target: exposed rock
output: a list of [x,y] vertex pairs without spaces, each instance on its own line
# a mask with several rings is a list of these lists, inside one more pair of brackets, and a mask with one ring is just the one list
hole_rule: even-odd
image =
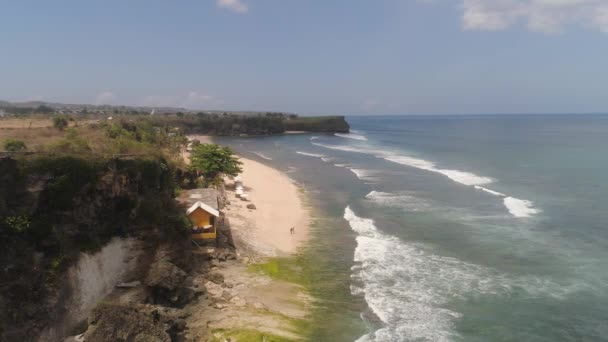
[[256,204],[251,203],[246,205],[247,209],[255,209],[253,210],[257,209],[255,205]]
[[84,342],[84,334],[82,334],[80,335],[67,337],[63,342]]
[[208,279],[212,282],[216,284],[222,284],[224,281],[224,276],[220,273],[214,272],[216,273],[213,273],[209,274]]
[[215,253],[215,257],[219,262],[224,262],[228,260],[235,260],[237,259],[237,255],[232,251],[228,249],[220,249]]
[[217,302],[219,303],[215,303],[211,306],[213,307],[220,310],[225,308],[226,306],[224,304]]
[[198,293],[193,290],[189,288],[183,287],[181,287],[176,290],[173,294],[170,299],[171,304],[178,307],[182,307],[189,303],[199,295],[196,294]]
[[221,286],[210,281],[209,280],[206,284],[205,282],[205,287],[209,295],[213,298],[218,298],[222,296],[223,292],[223,290]]
[[158,288],[170,291],[174,290],[181,286],[187,277],[187,273],[173,264],[165,260],[159,260],[152,265],[149,271],[146,281],[146,285],[153,288]]
[[237,296],[235,296],[229,301],[232,303],[236,306],[239,307],[243,307],[247,304],[245,300]]
[[117,305],[101,305],[95,309],[90,319],[90,324],[89,328],[85,334],[85,341],[90,342],[123,341],[144,342],[171,342],[171,338],[168,332],[168,328],[163,319],[158,311],[143,306],[133,307]]
[[265,305],[259,302],[255,302],[257,303],[253,303],[253,306],[255,309],[262,310],[266,308]]
[[132,282],[121,283],[117,285],[116,284],[116,288],[124,289],[128,289],[137,287],[141,285],[141,282],[139,281],[134,281]]

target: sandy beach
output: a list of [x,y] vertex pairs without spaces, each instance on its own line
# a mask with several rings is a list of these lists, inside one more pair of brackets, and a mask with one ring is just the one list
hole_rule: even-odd
[[[240,176],[245,192],[248,196],[248,201],[243,201],[235,195],[234,179],[225,178],[227,198],[229,202],[225,209],[225,213],[234,237],[236,246],[238,250],[249,254],[265,256],[273,256],[293,254],[297,249],[307,238],[309,221],[309,213],[303,202],[297,185],[285,174],[271,167],[250,159],[239,157],[243,171]],[[212,143],[211,137],[203,135],[190,135],[189,140],[198,140],[202,143]],[[247,209],[248,204],[254,204],[256,209]],[[185,152],[184,159],[189,163],[189,155]],[[294,228],[293,235],[289,229]]]
[[[225,183],[227,203],[223,210],[236,247],[237,260],[212,264],[211,271],[221,275],[222,281],[216,284],[205,276],[198,276],[193,282],[206,289],[208,299],[188,307],[189,316],[187,322],[192,340],[223,341],[231,339],[240,340],[266,340],[270,335],[296,341],[304,339],[295,328],[293,322],[307,319],[312,299],[301,285],[270,278],[267,274],[250,271],[251,263],[264,263],[268,257],[293,255],[308,237],[309,211],[305,205],[298,186],[282,172],[258,162],[240,157],[243,170],[240,178],[248,198],[246,202],[235,196],[235,181],[226,176]],[[210,138],[203,136],[190,136],[204,143],[213,143]],[[255,209],[246,208],[253,203]],[[289,232],[294,226],[294,233]]]
[[[233,180],[226,180],[227,196],[230,202],[226,212],[238,249],[245,249],[254,251],[267,256],[293,254],[296,250],[307,238],[309,219],[309,214],[303,203],[297,186],[284,173],[258,162],[241,157],[243,172],[240,177],[249,201],[243,201],[235,196]],[[248,209],[247,204],[254,204],[257,209]],[[293,235],[289,229],[294,228]]]

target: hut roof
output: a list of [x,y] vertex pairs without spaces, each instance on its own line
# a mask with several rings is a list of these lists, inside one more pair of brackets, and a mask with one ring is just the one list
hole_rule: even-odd
[[201,189],[197,189],[189,190],[185,191],[179,196],[178,201],[183,204],[188,208],[187,214],[189,214],[198,208],[200,208],[212,214],[217,217],[219,214],[218,199],[218,195],[216,189],[212,188],[203,188]]

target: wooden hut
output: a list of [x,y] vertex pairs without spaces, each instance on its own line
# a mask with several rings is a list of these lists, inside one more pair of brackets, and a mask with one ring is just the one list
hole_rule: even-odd
[[217,224],[220,214],[218,206],[218,198],[217,191],[212,188],[205,188],[203,189],[197,189],[186,191],[181,195],[179,200],[187,207],[186,213],[192,223],[192,240],[203,240],[216,239],[217,235]]

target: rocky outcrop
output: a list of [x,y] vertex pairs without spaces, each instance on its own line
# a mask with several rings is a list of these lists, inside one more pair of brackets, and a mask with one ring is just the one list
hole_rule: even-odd
[[150,291],[149,302],[163,305],[171,307],[182,307],[189,303],[203,292],[199,289],[195,289],[191,288],[192,282],[187,273],[168,260],[162,259],[155,262],[151,267],[145,282]]
[[84,336],[84,340],[88,342],[105,342],[109,341],[124,342],[172,342],[171,334],[169,333],[175,323],[174,321],[154,308],[143,306],[100,305],[94,311],[89,320],[89,327]]

